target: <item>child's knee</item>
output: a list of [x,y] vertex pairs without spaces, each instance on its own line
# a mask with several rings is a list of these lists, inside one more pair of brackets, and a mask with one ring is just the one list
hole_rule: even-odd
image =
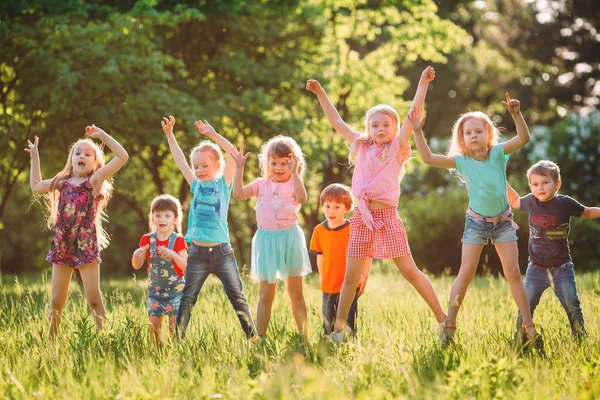
[[504,273],[506,278],[511,282],[513,282],[522,281],[521,274],[519,269],[518,266],[513,266],[505,269]]
[[66,299],[64,297],[60,296],[52,296],[50,300],[50,309],[53,311],[60,313],[63,309],[66,303]]

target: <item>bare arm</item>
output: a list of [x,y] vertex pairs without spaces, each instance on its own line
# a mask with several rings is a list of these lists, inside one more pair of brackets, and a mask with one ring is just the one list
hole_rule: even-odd
[[346,141],[351,144],[356,136],[360,134],[351,129],[340,116],[337,110],[318,81],[309,78],[306,85],[306,90],[310,91],[316,94],[322,108],[329,122],[334,129],[343,136]]
[[509,203],[513,209],[520,209],[520,198],[519,194],[507,183],[507,195]]
[[304,204],[307,200],[307,193],[304,185],[298,173],[297,168],[297,162],[296,158],[293,153],[290,156],[290,163],[289,165],[291,173],[291,179],[293,184],[294,192],[296,200],[299,204]]
[[30,186],[33,193],[46,193],[50,191],[52,179],[46,180],[42,180],[40,165],[38,146],[39,144],[39,137],[35,135],[34,144],[28,139],[28,147],[25,151],[29,152],[31,157],[30,176]]
[[169,116],[169,118],[163,117],[161,124],[163,130],[167,137],[168,142],[171,153],[176,163],[189,185],[192,186],[195,178],[195,176],[187,161],[185,156],[178,144],[174,136],[173,131],[173,127],[176,122],[173,116]]
[[582,217],[586,219],[596,219],[600,218],[600,208],[598,207],[585,207],[583,213],[582,212]]
[[411,124],[411,129],[414,129],[414,136],[418,151],[424,163],[437,167],[449,169],[452,168],[456,168],[455,157],[437,154],[433,154],[424,137],[422,129],[426,118],[422,116],[422,109],[415,109],[408,114],[407,117]]
[[249,185],[243,186],[243,172],[245,163],[250,154],[251,153],[243,153],[243,145],[240,146],[239,152],[236,147],[232,145],[229,152],[230,158],[234,160],[236,167],[234,172],[232,193],[233,197],[237,200],[242,200],[250,198],[254,196],[254,192],[253,187]]
[[147,257],[147,251],[149,247],[148,243],[147,245],[142,246],[137,249],[133,252],[132,259],[132,264],[133,268],[137,270],[141,268],[143,265]]
[[401,126],[398,139],[400,142],[401,147],[404,147],[408,141],[413,130],[410,120],[408,118],[408,114],[411,114],[415,110],[423,108],[424,103],[427,92],[428,86],[435,78],[435,70],[429,65],[422,73],[411,107]]
[[102,141],[105,145],[111,149],[115,156],[105,165],[93,173],[90,179],[90,182],[96,191],[98,192],[106,179],[108,179],[123,167],[128,160],[129,156],[123,147],[117,141],[104,131],[94,125],[86,127],[86,135],[92,138],[96,138]]
[[520,102],[516,99],[511,99],[509,93],[506,93],[506,101],[502,101],[502,103],[511,114],[516,126],[517,136],[504,143],[504,150],[505,154],[510,154],[522,147],[530,141],[530,133],[527,125],[520,110]]
[[[198,130],[200,134],[206,136],[218,144],[225,153],[229,153],[232,145],[228,140],[221,135],[216,132],[213,127],[209,124],[207,120],[202,121],[195,121],[194,125]],[[235,169],[235,162],[233,162],[230,156],[224,168],[224,175],[227,186],[231,184],[233,177]]]
[[323,255],[321,254],[317,254],[316,257],[316,259],[318,270],[320,280],[320,284],[322,284],[323,280],[322,270],[324,259]]

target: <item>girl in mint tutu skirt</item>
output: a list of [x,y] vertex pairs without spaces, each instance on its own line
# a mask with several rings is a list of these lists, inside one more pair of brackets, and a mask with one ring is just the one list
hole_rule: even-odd
[[259,160],[263,176],[244,186],[242,182],[243,169],[249,153],[243,154],[243,146],[239,151],[233,146],[231,153],[237,163],[233,183],[233,196],[237,199],[256,198],[256,213],[258,229],[252,241],[251,277],[260,281],[260,295],[257,312],[257,329],[259,336],[264,337],[267,331],[276,290],[277,278],[285,281],[298,331],[306,337],[307,310],[303,293],[303,276],[312,272],[304,234],[298,223],[298,213],[300,206],[306,202],[307,193],[302,180],[305,169],[304,155],[296,142],[290,137],[276,136],[262,146]]

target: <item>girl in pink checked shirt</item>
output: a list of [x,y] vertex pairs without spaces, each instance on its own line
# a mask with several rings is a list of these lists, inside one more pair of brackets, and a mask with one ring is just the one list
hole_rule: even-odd
[[[414,286],[430,307],[439,323],[445,321],[446,316],[430,281],[417,267],[411,255],[405,230],[401,220],[397,213],[397,205],[400,194],[399,182],[404,172],[403,166],[410,154],[410,146],[408,142],[413,128],[407,118],[399,128],[399,115],[390,105],[377,105],[368,110],[365,117],[366,132],[362,133],[353,131],[341,118],[338,112],[318,82],[312,79],[307,81],[306,89],[316,94],[329,122],[346,140],[351,146],[349,158],[351,164],[355,165],[352,181],[352,192],[357,200],[354,216],[350,219],[350,236],[347,252],[347,267],[343,285],[341,290],[334,330],[331,335],[333,342],[338,344],[343,342],[345,322],[359,283],[365,262],[371,259],[392,259],[403,276]],[[422,73],[411,109],[423,107],[427,86],[436,77],[433,67],[427,67]]]

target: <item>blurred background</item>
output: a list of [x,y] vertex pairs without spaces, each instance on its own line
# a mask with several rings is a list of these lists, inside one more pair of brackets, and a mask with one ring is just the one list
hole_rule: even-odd
[[[365,109],[379,103],[390,103],[403,117],[409,108],[421,71],[429,64],[437,70],[427,96],[425,133],[434,151],[445,152],[456,116],[470,110],[484,110],[503,129],[506,138],[516,135],[513,120],[501,104],[506,91],[519,100],[532,134],[531,143],[512,155],[507,165],[508,181],[522,195],[529,193],[525,173],[529,165],[543,158],[557,162],[562,170],[562,192],[589,206],[600,206],[600,114],[598,107],[600,91],[600,16],[597,1],[558,0],[552,1],[499,0],[481,1],[442,0],[371,1],[367,0],[95,1],[71,0],[7,0],[0,7],[0,275],[48,270],[51,265],[44,260],[50,244],[50,231],[45,227],[42,206],[33,200],[29,185],[29,155],[23,151],[29,138],[39,135],[42,178],[51,179],[65,164],[70,144],[83,136],[85,126],[94,123],[115,137],[131,155],[128,164],[115,175],[115,192],[108,209],[111,244],[103,253],[103,275],[128,275],[134,273],[129,260],[141,236],[148,231],[148,214],[151,198],[161,193],[170,193],[182,200],[186,214],[192,194],[172,158],[159,122],[162,116],[175,115],[177,140],[186,155],[201,138],[192,124],[197,119],[206,119],[234,144],[244,143],[247,150],[257,154],[262,143],[277,134],[295,137],[306,155],[308,168],[305,181],[310,200],[301,209],[301,224],[309,240],[313,228],[323,219],[317,199],[322,188],[333,182],[350,184],[352,172],[347,165],[348,149],[343,139],[330,128],[314,95],[304,90],[306,78],[318,78],[345,120],[356,130],[362,130]],[[468,200],[466,188],[447,171],[423,165],[415,150],[403,180],[399,208],[417,266],[435,274],[456,273],[460,265],[461,239]],[[577,270],[600,269],[599,222],[573,218],[570,242]],[[256,227],[254,201],[232,201],[229,217],[231,238],[242,272],[248,269],[251,239]],[[527,214],[516,210],[522,271],[527,265]],[[492,245],[485,248],[480,271],[496,274],[501,268]],[[260,174],[256,156],[246,166],[246,184]],[[396,268],[388,260],[380,268]]]

